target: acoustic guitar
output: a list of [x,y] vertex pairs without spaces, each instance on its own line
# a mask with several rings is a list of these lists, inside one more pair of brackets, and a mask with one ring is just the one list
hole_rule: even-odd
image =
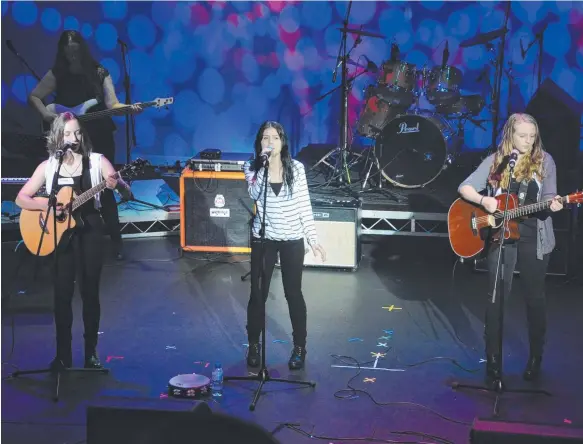
[[[91,112],[90,110],[99,103],[96,99],[90,99],[72,108],[57,104],[50,104],[45,107],[52,113],[59,114],[66,112],[71,112],[78,116],[79,121],[86,121],[117,115],[123,115],[133,113],[132,105],[127,105],[122,107]],[[140,105],[144,108],[152,107],[159,108],[173,104],[173,97],[167,98],[157,98],[149,102],[141,102]]]
[[[31,253],[40,256],[46,256],[52,253],[55,249],[54,222],[54,214],[52,208],[47,218],[48,210],[28,210],[22,209],[20,216],[20,230],[24,244]],[[82,227],[84,223],[80,213],[75,211],[81,206],[107,187],[105,180],[79,195],[69,186],[62,187],[56,195],[57,204],[63,204],[63,212],[56,219],[56,245],[58,246],[64,238],[70,237],[76,227]],[[148,162],[144,160],[138,159],[123,167],[115,174],[116,178],[135,174]]]
[[[497,210],[492,214],[486,212],[482,207],[459,198],[452,204],[448,212],[448,230],[450,243],[455,254],[462,258],[471,258],[482,252],[486,246],[487,242],[498,242],[503,231],[505,241],[514,241],[520,238],[518,219],[549,208],[553,199],[522,206],[518,206],[518,199],[516,195],[510,194],[508,204],[507,220],[503,227],[503,214],[506,202],[506,194],[504,193],[496,197],[498,204]],[[583,203],[583,192],[576,192],[560,198],[562,204]]]

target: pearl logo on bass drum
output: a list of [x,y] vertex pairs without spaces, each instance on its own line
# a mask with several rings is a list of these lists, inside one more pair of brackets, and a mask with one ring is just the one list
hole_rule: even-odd
[[223,195],[219,194],[218,193],[215,197],[214,202],[215,207],[222,208],[225,206],[225,198]]

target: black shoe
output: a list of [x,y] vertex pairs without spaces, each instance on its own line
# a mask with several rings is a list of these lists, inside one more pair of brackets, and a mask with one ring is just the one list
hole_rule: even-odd
[[492,353],[491,355],[487,355],[486,368],[486,374],[489,378],[494,379],[498,379],[501,377],[500,356]]
[[103,368],[102,364],[101,364],[96,352],[91,353],[93,354],[86,355],[85,359],[85,363],[84,367],[87,369],[103,369]]
[[298,370],[304,368],[305,357],[307,353],[305,347],[299,346],[294,346],[291,356],[289,360],[288,365],[290,370]]
[[66,358],[64,359],[59,357],[55,357],[51,363],[49,365],[49,369],[54,372],[55,372],[67,369],[72,367],[72,357],[70,358]]
[[250,343],[248,348],[247,361],[247,365],[251,367],[259,367],[261,360],[261,355],[260,344],[258,343]]
[[533,381],[539,378],[542,360],[542,356],[538,355],[539,356],[534,356],[530,355],[526,368],[523,374],[523,379],[527,381]]

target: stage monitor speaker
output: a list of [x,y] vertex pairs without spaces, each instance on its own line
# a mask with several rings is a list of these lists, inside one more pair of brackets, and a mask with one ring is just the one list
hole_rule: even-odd
[[326,262],[322,263],[319,257],[315,258],[311,250],[305,255],[304,266],[313,267],[339,268],[356,270],[360,264],[361,250],[359,231],[361,216],[361,205],[359,200],[323,199],[312,199],[313,214],[319,241],[326,252]]
[[570,426],[559,426],[536,424],[531,424],[516,422],[475,419],[470,434],[470,444],[544,444],[583,443],[583,429],[577,428]]
[[236,442],[252,442],[258,444],[275,444],[279,443],[267,431],[256,425],[231,416],[212,412],[207,403],[200,401],[192,403],[182,402],[175,404],[172,400],[158,401],[157,408],[135,407],[138,401],[134,400],[132,405],[124,407],[92,406],[87,407],[87,427],[86,432],[87,444],[183,444],[188,443],[221,444],[230,444]]
[[581,115],[583,111],[583,107],[548,77],[533,96],[526,108],[526,112],[534,117],[537,121],[543,144],[546,150],[552,155],[557,167],[557,183],[559,194],[563,195],[571,192],[583,186],[583,172],[579,153],[580,149]]
[[180,232],[182,249],[186,251],[213,252],[250,253],[250,222],[253,216],[254,206],[253,200],[249,196],[247,184],[243,172],[193,171],[187,168],[183,171],[180,180],[181,218]]

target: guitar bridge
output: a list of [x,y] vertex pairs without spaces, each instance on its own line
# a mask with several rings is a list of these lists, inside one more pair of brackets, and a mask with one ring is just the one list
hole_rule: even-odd
[[478,230],[475,213],[472,213],[470,221],[473,234],[475,237],[478,233]]

